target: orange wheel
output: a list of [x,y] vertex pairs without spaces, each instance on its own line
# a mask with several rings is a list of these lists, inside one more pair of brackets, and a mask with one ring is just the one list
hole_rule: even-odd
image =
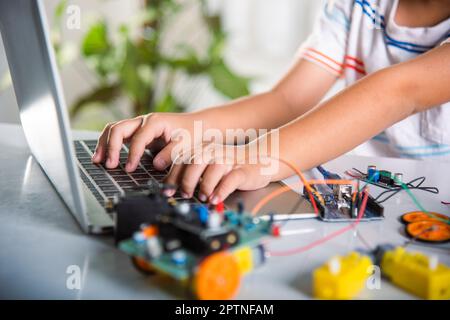
[[409,236],[422,241],[431,242],[445,242],[450,240],[450,225],[445,223],[434,220],[428,221],[419,221],[411,223],[406,226],[406,232]]
[[[437,220],[442,222],[450,220],[450,218],[445,215],[433,212],[428,212],[428,213],[421,211],[413,211],[402,215],[402,221],[405,223],[410,223],[420,221],[432,221]],[[438,220],[441,219],[445,221]]]
[[154,268],[143,258],[139,257],[131,257],[132,262],[135,268],[145,275],[153,275],[155,272]]
[[202,300],[223,300],[233,298],[237,293],[240,283],[240,272],[238,264],[234,256],[227,252],[217,252],[208,257],[200,264],[193,283],[194,287],[194,291],[197,297]]

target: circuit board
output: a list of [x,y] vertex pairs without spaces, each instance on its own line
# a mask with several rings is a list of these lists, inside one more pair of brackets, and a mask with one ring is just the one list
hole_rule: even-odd
[[[159,272],[167,274],[180,281],[188,280],[192,275],[193,271],[207,255],[207,253],[199,253],[182,247],[178,250],[183,250],[184,254],[184,259],[183,263],[174,263],[173,252],[167,251],[163,252],[157,257],[149,258],[147,243],[136,241],[132,238],[119,242],[119,248],[130,256],[143,258],[154,268]],[[224,217],[220,230],[231,231],[237,234],[238,241],[233,246],[229,246],[228,250],[233,251],[245,246],[248,247],[256,247],[260,242],[262,238],[271,234],[271,230],[272,222],[267,220],[263,220],[256,218],[244,213],[238,213],[234,211],[226,211],[223,213]],[[158,236],[158,241],[165,241]]]
[[[324,221],[335,222],[343,222],[355,220],[358,218],[358,212],[361,205],[362,199],[361,193],[357,192],[357,186],[356,188],[351,185],[319,185],[311,187],[317,192],[311,195],[318,206],[320,219]],[[374,200],[375,199],[368,194],[368,199],[364,213],[360,218],[361,221],[367,221],[380,220],[384,218],[384,208]],[[303,192],[306,199],[310,200],[308,192],[305,187]],[[322,199],[318,199],[317,195],[320,195]]]

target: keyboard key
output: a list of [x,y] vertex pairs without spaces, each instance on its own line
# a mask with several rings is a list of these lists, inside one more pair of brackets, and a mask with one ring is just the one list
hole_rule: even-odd
[[122,189],[126,191],[135,191],[144,190],[146,189],[141,187],[143,186],[133,185],[135,186],[123,186]]
[[119,186],[123,188],[130,187],[136,187],[137,185],[133,182],[118,182]]
[[83,142],[87,145],[85,146],[91,147],[93,146],[94,148],[97,144],[97,140],[84,140]]
[[138,168],[130,174],[133,174],[131,175],[136,174],[146,174],[148,177],[147,171],[141,168]]
[[149,177],[145,179],[135,179],[136,183],[140,185],[146,185],[144,186],[148,185],[149,180],[151,180],[151,178]]
[[118,191],[114,192],[104,192],[105,196],[109,198],[111,197],[111,198],[115,196],[116,195],[120,194],[120,192]]
[[117,191],[117,192],[119,191],[116,186],[112,185],[113,186],[99,186],[100,189],[105,192],[112,191]]
[[91,175],[102,175],[106,177],[106,173],[103,170],[99,169],[87,169],[86,171]]
[[120,169],[116,169],[112,170],[107,170],[107,171],[110,175],[114,177],[117,176],[127,175],[128,174],[124,171]]
[[107,174],[104,172],[100,172],[98,173],[89,173],[89,174],[94,180],[99,179],[105,179],[107,178]]
[[153,167],[153,161],[150,159],[141,159],[140,164],[146,168],[146,169],[149,168]]
[[83,164],[83,167],[86,169],[99,169],[103,171],[103,168],[102,167],[91,162]]
[[144,174],[131,173],[131,175],[134,179],[138,180],[136,179],[148,179],[146,180],[150,179],[151,176],[149,174],[143,173]]
[[131,177],[127,176],[115,176],[114,179],[116,182],[130,182],[132,181]]
[[112,186],[114,185],[112,181],[105,175],[105,177],[104,178],[96,179],[95,178],[95,183],[100,186]]

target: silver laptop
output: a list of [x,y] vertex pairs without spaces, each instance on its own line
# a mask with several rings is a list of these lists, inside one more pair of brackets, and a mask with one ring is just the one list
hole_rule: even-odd
[[[156,171],[152,166],[152,154],[149,152],[144,155],[137,170],[130,174],[126,173],[122,164],[117,169],[109,170],[91,163],[91,157],[96,144],[95,140],[81,141],[72,141],[68,115],[53,50],[51,45],[43,1],[37,0],[0,0],[0,29],[3,40],[19,108],[22,126],[30,148],[33,155],[68,208],[86,233],[104,233],[112,230],[114,226],[114,219],[105,209],[106,202],[114,196],[147,184],[149,180],[161,181],[167,173]],[[276,213],[279,219],[306,217],[312,210],[308,202],[293,191],[284,194],[261,209],[259,214]],[[262,197],[281,185],[273,184],[264,189],[250,192],[236,192],[227,200],[226,205],[230,207],[236,204],[237,199],[242,199],[247,209],[252,208]],[[124,145],[120,157],[122,163],[126,161],[128,150]]]

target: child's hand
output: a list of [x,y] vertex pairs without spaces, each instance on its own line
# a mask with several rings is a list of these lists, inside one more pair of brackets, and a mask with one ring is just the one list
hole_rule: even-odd
[[92,159],[93,163],[98,163],[105,162],[106,168],[114,168],[118,166],[119,162],[119,154],[123,143],[130,142],[129,155],[125,169],[130,172],[135,170],[147,146],[151,146],[154,142],[162,142],[164,146],[154,159],[154,166],[159,170],[163,170],[171,165],[171,152],[177,142],[171,142],[171,136],[174,130],[180,128],[192,131],[192,125],[193,121],[188,114],[154,113],[108,124],[103,131],[98,141],[97,147]]
[[[183,198],[191,198],[198,183],[199,185],[199,199],[202,201],[210,201],[213,205],[225,200],[234,190],[253,190],[265,187],[270,183],[275,173],[269,170],[263,171],[268,165],[267,161],[263,161],[254,153],[250,153],[250,145],[235,146],[215,144],[211,143],[197,147],[192,153],[188,152],[179,156],[175,161],[165,181],[168,184],[174,185],[180,187]],[[167,195],[172,196],[176,190],[168,190]]]

